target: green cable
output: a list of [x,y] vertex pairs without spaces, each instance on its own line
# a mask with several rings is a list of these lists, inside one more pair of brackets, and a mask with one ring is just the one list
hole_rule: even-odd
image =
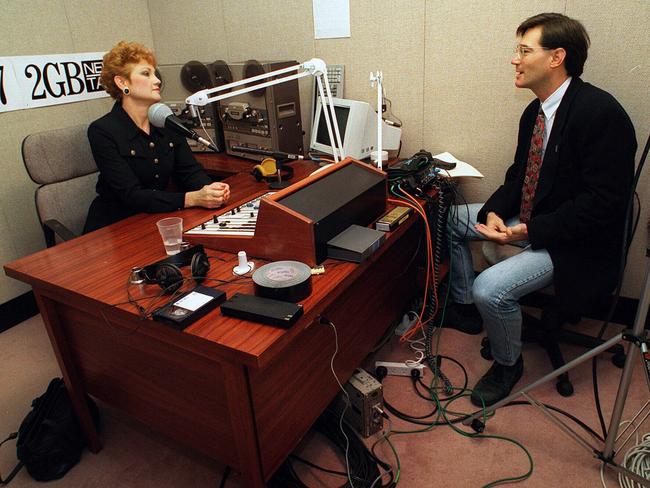
[[[466,416],[466,413],[453,411],[448,408],[451,403],[459,398],[465,397],[470,395],[470,389],[466,392],[459,388],[455,388],[459,393],[448,400],[442,405],[435,391],[442,389],[437,385],[439,377],[436,369],[429,390],[432,399],[438,407],[438,417],[436,421],[442,416],[446,424],[456,432],[466,437],[503,440],[514,444],[523,450],[529,461],[529,469],[525,474],[518,476],[505,478],[494,481],[487,484],[482,488],[490,488],[502,484],[511,482],[522,481],[530,477],[533,471],[534,465],[532,457],[527,449],[517,440],[501,436],[476,433],[468,433],[456,427],[449,419],[447,415],[453,415],[457,417]],[[448,235],[449,249],[449,260],[448,283],[452,278],[452,262],[453,256],[451,242],[451,231]],[[450,286],[447,286],[444,305],[441,314],[440,325],[444,324],[444,319],[450,293]],[[434,425],[428,428],[412,431],[394,431],[396,434],[424,432],[433,429]],[[487,419],[492,417],[496,412],[486,413],[484,404],[482,408],[483,414],[483,423],[486,423]],[[435,354],[437,357],[440,346],[441,335],[439,332],[436,337]]]
[[395,432],[392,429],[392,422],[388,419],[389,427],[388,429],[381,438],[376,441],[371,447],[371,452],[376,456],[374,453],[375,448],[381,441],[386,441],[391,449],[395,458],[397,466],[395,477],[393,480],[394,486],[397,486],[400,477],[401,469],[401,465],[399,457],[396,449],[393,444],[390,440],[390,436]]
[[[434,422],[439,422],[441,416],[450,428],[465,437],[481,439],[489,439],[502,440],[513,444],[522,449],[529,461],[529,468],[527,472],[521,475],[499,479],[486,484],[481,488],[490,488],[502,484],[526,480],[532,475],[534,467],[532,456],[523,444],[514,439],[502,436],[487,434],[465,432],[454,425],[449,419],[448,415],[459,417],[469,415],[463,412],[457,412],[449,409],[450,404],[460,398],[471,396],[471,390],[467,389],[453,388],[458,390],[458,394],[448,399],[444,405],[440,401],[436,391],[442,388],[438,384],[439,377],[436,368],[429,390],[432,400],[438,408],[438,414]],[[400,476],[401,466],[397,452],[389,437],[393,435],[398,435],[428,432],[437,426],[433,422],[431,426],[413,430],[393,430],[377,441],[375,445],[383,440],[387,442],[393,452],[397,462],[397,470],[394,482],[396,486]],[[452,260],[453,256],[451,242],[451,232],[448,236],[449,250],[449,260],[448,283],[452,277]],[[447,286],[444,305],[441,314],[440,324],[443,324],[450,293],[450,286]],[[487,414],[483,403],[482,412],[483,423],[495,415],[495,411]],[[434,352],[436,357],[440,349],[441,334],[437,333]],[[408,200],[394,191],[395,185],[391,185],[390,192],[399,199]],[[437,327],[438,333],[442,327]]]
[[397,470],[395,476],[394,483],[396,487],[399,481],[401,472],[401,465],[399,457],[397,453],[397,451],[390,439],[387,435],[385,439],[392,451],[395,457],[397,465]]
[[[491,488],[491,487],[506,483],[522,481],[529,478],[533,474],[534,465],[532,457],[530,453],[523,444],[514,439],[502,436],[487,434],[465,432],[457,427],[449,421],[445,414],[445,409],[443,408],[441,412],[450,427],[456,432],[466,437],[481,439],[491,439],[502,440],[514,444],[518,447],[523,450],[527,457],[529,462],[529,468],[527,472],[522,475],[504,478],[490,482],[481,488]],[[482,401],[483,422],[485,423],[487,419],[485,409],[485,405]],[[446,407],[458,398],[455,398],[447,402]],[[469,394],[463,395],[464,396],[468,396]]]

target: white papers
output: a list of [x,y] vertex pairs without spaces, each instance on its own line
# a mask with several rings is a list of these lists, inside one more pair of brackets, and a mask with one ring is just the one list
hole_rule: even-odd
[[463,177],[474,177],[481,178],[484,176],[479,171],[468,163],[461,161],[456,158],[449,152],[445,152],[432,156],[446,162],[452,162],[456,163],[456,167],[451,170],[442,170],[440,174],[448,176],[452,178]]
[[338,38],[350,37],[350,17],[349,0],[313,0],[314,39]]

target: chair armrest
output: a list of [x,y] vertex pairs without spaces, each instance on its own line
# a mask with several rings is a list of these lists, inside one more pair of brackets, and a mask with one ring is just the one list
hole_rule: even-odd
[[58,235],[63,241],[68,241],[78,236],[75,234],[62,223],[55,219],[49,219],[43,223],[43,229],[45,234],[46,242],[47,247],[51,247],[55,245],[55,241],[54,234]]

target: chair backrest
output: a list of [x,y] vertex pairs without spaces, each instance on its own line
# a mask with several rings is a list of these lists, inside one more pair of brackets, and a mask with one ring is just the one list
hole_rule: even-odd
[[97,169],[87,137],[88,124],[84,124],[65,128],[49,130],[28,135],[23,141],[22,148],[23,161],[30,178],[41,186],[35,191],[36,208],[41,224],[51,219],[59,221],[75,234],[81,235],[89,206],[96,195]]

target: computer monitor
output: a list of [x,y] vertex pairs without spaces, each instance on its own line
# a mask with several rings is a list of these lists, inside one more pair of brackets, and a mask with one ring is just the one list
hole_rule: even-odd
[[[359,160],[370,157],[370,153],[376,149],[377,137],[377,115],[367,102],[337,98],[332,99],[345,155]],[[312,129],[309,149],[329,154],[333,154],[332,146],[328,132],[321,100],[318,98]],[[390,126],[384,122],[382,129],[382,149],[389,151],[398,149],[401,136],[401,129]]]

